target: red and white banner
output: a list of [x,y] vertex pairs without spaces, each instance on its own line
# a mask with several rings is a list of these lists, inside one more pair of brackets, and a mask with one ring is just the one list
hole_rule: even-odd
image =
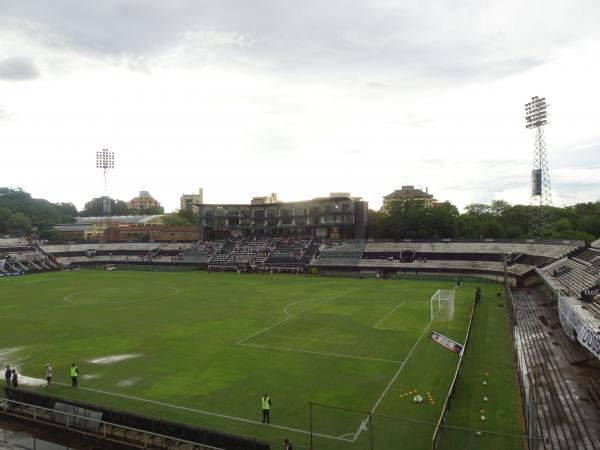
[[432,340],[447,349],[451,351],[460,355],[464,348],[464,346],[449,338],[435,331],[432,331],[429,336]]

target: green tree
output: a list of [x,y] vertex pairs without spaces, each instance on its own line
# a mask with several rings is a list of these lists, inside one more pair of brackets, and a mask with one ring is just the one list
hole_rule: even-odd
[[[86,203],[83,210],[81,211],[80,216],[85,217],[99,217],[104,215],[104,197],[97,197]],[[119,200],[110,199],[110,208],[112,216],[118,216],[127,215],[129,210],[126,202]]]
[[186,213],[182,213],[182,211],[174,212],[175,213],[168,214],[163,217],[163,224],[170,226],[190,226],[198,223],[193,219],[193,214],[190,221],[190,216]]
[[26,230],[22,233],[27,233],[37,231],[38,233],[52,228],[52,226],[58,223],[73,223],[77,214],[76,208],[72,205],[63,203],[55,204],[43,199],[35,199],[28,193],[19,188],[0,187],[0,208],[10,211],[12,215],[19,213],[22,215],[13,218],[4,220],[2,227],[7,228],[11,228],[13,233],[17,233],[17,230]]

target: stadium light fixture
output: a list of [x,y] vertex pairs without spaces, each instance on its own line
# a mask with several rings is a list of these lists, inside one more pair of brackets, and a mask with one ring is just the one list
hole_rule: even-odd
[[548,124],[547,117],[547,108],[546,101],[545,97],[541,98],[536,96],[531,98],[533,100],[525,105],[525,110],[526,128],[530,129],[540,127]]
[[552,226],[552,219],[551,215],[552,199],[548,160],[544,135],[544,126],[548,124],[548,117],[547,106],[545,97],[540,98],[536,96],[531,98],[531,101],[525,104],[525,112],[526,128],[536,130],[533,166],[531,173],[531,206],[533,207],[530,222],[529,233],[531,237],[544,237]]
[[105,170],[114,168],[114,152],[112,152],[107,149],[103,149],[102,151],[96,151],[96,168],[100,168]]
[[104,186],[103,209],[103,216],[106,216],[107,222],[107,228],[111,229],[110,228],[111,204],[111,200],[107,193],[107,169],[114,169],[114,152],[110,151],[107,149],[102,149],[102,151],[96,151],[96,168],[103,169]]

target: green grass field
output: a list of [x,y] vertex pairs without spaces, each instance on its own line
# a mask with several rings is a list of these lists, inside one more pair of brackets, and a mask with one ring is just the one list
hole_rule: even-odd
[[[456,293],[454,319],[430,319],[430,297],[439,289],[452,289],[454,284],[444,281],[375,280],[274,275],[243,275],[198,272],[176,273],[83,271],[43,274],[0,279],[0,313],[3,335],[0,351],[0,363],[15,365],[24,376],[43,380],[45,362],[53,364],[56,384],[49,390],[52,394],[269,441],[275,449],[286,436],[299,448],[310,448],[310,402],[347,408],[343,410],[316,405],[312,409],[313,448],[349,450],[368,448],[372,439],[377,449],[431,448],[432,425],[439,417],[459,357],[428,339],[428,332],[434,329],[457,341],[464,342],[475,284],[463,283]],[[260,396],[268,391],[273,402],[270,426],[261,425]],[[76,362],[81,370],[80,389],[67,388],[70,362]],[[409,392],[416,390],[427,398],[423,404],[415,404]],[[508,400],[514,406],[516,395],[512,387],[505,387]],[[365,410],[377,413],[368,422]],[[386,416],[409,418],[403,422]],[[488,284],[483,289],[493,291],[496,287]]]

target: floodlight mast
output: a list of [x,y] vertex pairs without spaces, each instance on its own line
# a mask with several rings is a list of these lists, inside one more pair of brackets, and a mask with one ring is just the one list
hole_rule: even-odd
[[101,151],[96,151],[96,168],[103,169],[104,186],[103,209],[103,215],[102,217],[106,216],[107,222],[107,228],[110,234],[111,216],[111,201],[108,195],[107,184],[107,169],[114,169],[114,152],[107,150],[109,149],[104,149]]
[[544,126],[548,124],[548,119],[547,106],[545,97],[540,98],[535,96],[525,106],[526,129],[536,129],[535,144],[533,162],[533,168],[531,174],[531,201],[532,211],[530,219],[529,232],[530,237],[541,238],[545,236],[551,229],[551,224],[552,220],[551,215],[552,199],[549,168],[544,135]]

